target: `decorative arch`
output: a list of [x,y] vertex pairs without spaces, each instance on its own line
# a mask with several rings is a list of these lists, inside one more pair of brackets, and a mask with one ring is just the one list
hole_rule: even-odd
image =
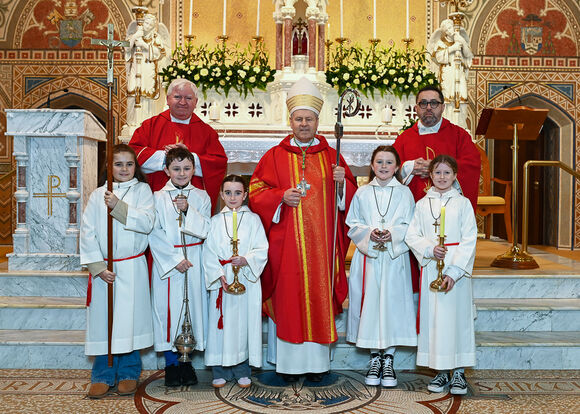
[[[575,169],[577,164],[576,159],[577,148],[576,141],[578,134],[578,125],[576,121],[577,114],[570,111],[570,99],[547,85],[537,82],[518,84],[498,94],[489,101],[487,107],[512,107],[521,105],[549,110],[548,116],[559,128],[559,160]],[[558,175],[559,186],[558,203],[558,247],[567,248],[574,246],[578,243],[578,227],[575,219],[580,213],[575,195],[578,190],[574,188],[574,181],[571,176],[559,170]]]
[[114,23],[116,35],[123,38],[127,27],[132,19],[129,1],[118,2],[111,0],[105,0],[97,2],[56,2],[49,0],[22,0],[16,10],[21,10],[20,15],[14,15],[10,22],[8,32],[13,35],[8,41],[9,47],[15,49],[84,49],[91,48],[90,38],[107,38],[107,23]]
[[578,20],[580,13],[579,5],[569,0],[497,0],[487,2],[481,8],[475,21],[470,30],[472,48],[474,53],[483,55],[532,56],[576,56],[578,52],[578,44],[580,40],[580,26]]

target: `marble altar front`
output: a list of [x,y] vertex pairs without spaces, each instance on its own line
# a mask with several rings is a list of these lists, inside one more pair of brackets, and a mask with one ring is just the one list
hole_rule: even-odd
[[17,221],[13,239],[14,252],[8,255],[10,270],[57,270],[70,271],[80,269],[78,249],[79,229],[82,213],[90,193],[97,187],[98,141],[106,141],[106,132],[91,113],[85,110],[17,109],[7,109],[7,134],[14,137],[14,155],[17,165],[17,187],[14,194],[17,208]]

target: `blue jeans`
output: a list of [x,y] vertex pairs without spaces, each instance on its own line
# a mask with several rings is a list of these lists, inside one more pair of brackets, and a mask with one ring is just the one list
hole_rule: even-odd
[[237,380],[244,377],[251,377],[251,369],[249,363],[249,359],[237,365],[231,366],[213,366],[212,369],[213,378],[215,379],[222,378],[229,381],[235,378]]
[[113,367],[108,367],[108,355],[99,355],[95,357],[93,364],[91,379],[91,383],[104,383],[112,387],[116,385],[119,381],[126,380],[138,380],[141,374],[142,366],[140,354],[139,350],[135,350],[130,353],[113,355]]

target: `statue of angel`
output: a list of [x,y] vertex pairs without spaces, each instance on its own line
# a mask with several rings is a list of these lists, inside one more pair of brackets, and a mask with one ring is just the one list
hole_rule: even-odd
[[170,61],[170,35],[166,26],[162,23],[158,24],[155,15],[146,13],[142,19],[138,18],[129,24],[126,39],[130,44],[125,50],[125,56],[127,79],[127,120],[126,124],[129,128],[129,133],[141,124],[141,122],[158,112],[155,103],[160,97],[161,91],[161,79],[158,74]]
[[126,48],[125,55],[127,74],[127,89],[129,94],[136,93],[138,88],[142,97],[154,99],[159,98],[160,86],[160,79],[157,73],[169,62],[170,42],[170,37],[169,32],[163,23],[158,24],[155,16],[151,14],[145,14],[141,25],[138,21],[133,21],[129,26],[126,39],[131,44]]
[[[440,28],[433,33],[428,43],[427,48],[430,55],[430,68],[438,77],[446,103],[446,117],[452,120],[453,116],[448,116],[448,112],[465,112],[459,108],[467,103],[467,87],[468,71],[471,66],[473,54],[469,46],[469,38],[464,28],[455,29],[452,19],[446,19],[441,22]],[[466,114],[463,114],[463,122],[465,122]]]

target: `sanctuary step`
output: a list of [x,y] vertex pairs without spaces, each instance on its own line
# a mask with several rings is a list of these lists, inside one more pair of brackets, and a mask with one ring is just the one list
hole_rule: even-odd
[[[476,329],[477,369],[580,369],[580,275],[566,271],[553,272],[546,270],[526,272],[486,268],[476,270],[473,280],[474,299],[477,310]],[[92,361],[84,355],[85,301],[87,278],[87,272],[0,272],[0,368],[39,368],[89,369]],[[333,369],[365,370],[369,359],[368,351],[359,349],[344,341],[347,309],[336,319],[340,338],[334,350]],[[396,369],[415,369],[415,348],[399,348],[395,362]],[[145,370],[163,368],[163,359],[150,349],[142,352]],[[203,368],[203,353],[195,353],[194,366]],[[264,369],[274,369],[266,360],[266,336],[264,333]]]

